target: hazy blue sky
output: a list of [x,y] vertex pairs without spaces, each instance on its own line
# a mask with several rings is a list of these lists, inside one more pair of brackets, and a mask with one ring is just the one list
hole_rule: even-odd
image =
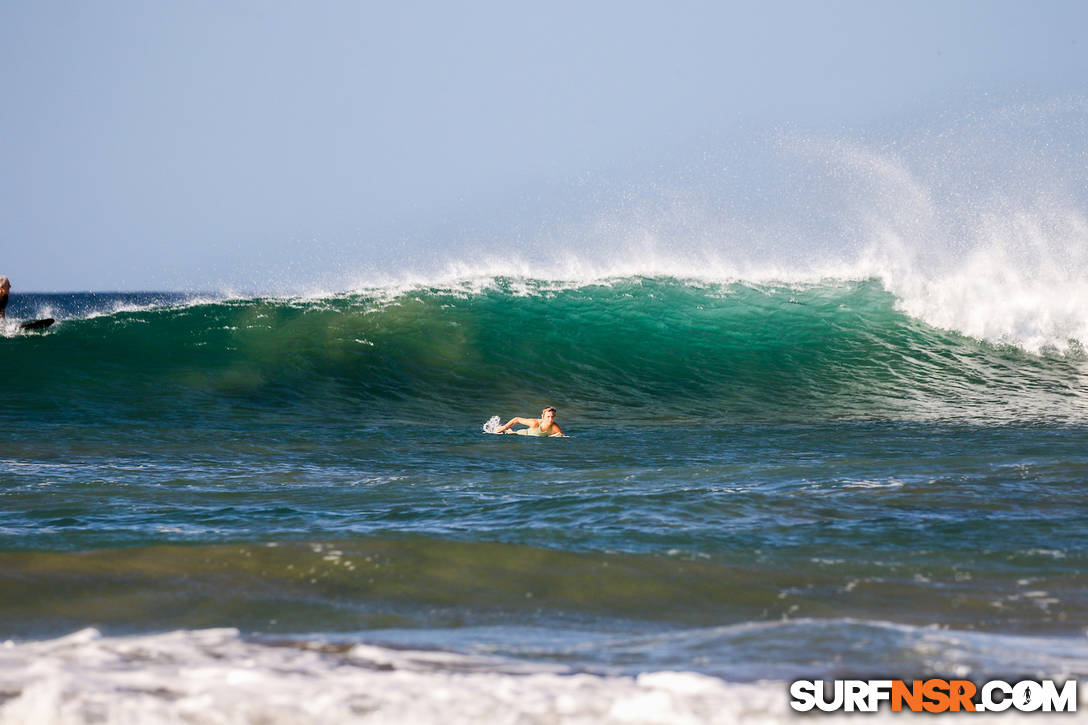
[[0,0],[0,269],[20,290],[273,288],[357,265],[392,268],[463,241],[465,230],[510,228],[511,238],[561,210],[587,175],[603,175],[622,186],[625,174],[649,174],[658,159],[775,126],[834,132],[907,116],[965,94],[1058,95],[1088,91],[1088,2],[1053,2],[573,2],[360,3],[348,2],[144,2]]

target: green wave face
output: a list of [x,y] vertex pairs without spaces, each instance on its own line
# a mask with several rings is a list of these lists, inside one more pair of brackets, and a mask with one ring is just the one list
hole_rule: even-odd
[[562,417],[630,423],[709,420],[796,420],[853,418],[1016,420],[1037,417],[1083,420],[1088,395],[1083,354],[1040,356],[934,329],[896,310],[896,299],[875,282],[831,281],[803,286],[699,283],[668,278],[627,278],[586,285],[498,278],[485,285],[372,291],[313,300],[257,299],[162,307],[63,321],[49,334],[4,340],[10,366],[21,374],[8,399],[12,412],[175,421],[192,416],[251,415],[254,411],[332,420],[340,416],[376,421],[426,421],[438,416],[466,416],[474,422],[492,415],[534,414],[544,405],[559,405]]

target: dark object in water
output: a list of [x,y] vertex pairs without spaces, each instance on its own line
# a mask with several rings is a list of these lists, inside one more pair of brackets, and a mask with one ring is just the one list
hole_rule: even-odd
[[55,320],[54,318],[44,318],[39,320],[24,322],[20,324],[20,330],[42,330],[54,324]]

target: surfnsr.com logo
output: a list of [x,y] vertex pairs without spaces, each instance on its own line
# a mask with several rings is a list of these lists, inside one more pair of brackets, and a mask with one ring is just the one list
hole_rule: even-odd
[[807,712],[816,709],[823,711],[875,712],[886,702],[893,712],[907,711],[932,713],[955,712],[1001,712],[1011,708],[1021,712],[1075,712],[1077,708],[1077,680],[1069,680],[1060,685],[1052,680],[1027,680],[1011,683],[1000,680],[991,680],[979,686],[968,680],[948,680],[932,678],[927,680],[836,680],[830,683],[818,680],[798,680],[790,684],[791,707],[796,711]]

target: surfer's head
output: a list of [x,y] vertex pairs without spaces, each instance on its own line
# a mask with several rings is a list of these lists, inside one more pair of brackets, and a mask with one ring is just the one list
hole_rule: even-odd
[[547,421],[554,420],[557,412],[556,408],[550,406],[543,409],[541,416],[542,420]]
[[5,292],[9,290],[11,286],[10,282],[6,276],[0,276],[0,290]]

